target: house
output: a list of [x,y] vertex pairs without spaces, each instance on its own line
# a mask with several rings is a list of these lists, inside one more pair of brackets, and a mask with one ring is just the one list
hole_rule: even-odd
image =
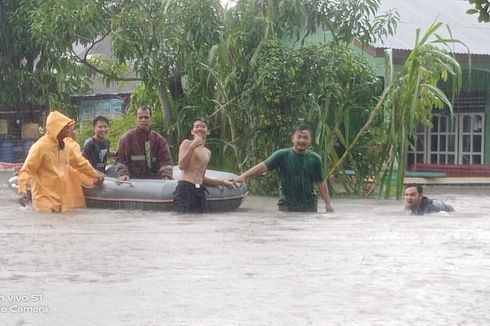
[[[112,120],[122,118],[130,102],[130,95],[135,90],[139,83],[134,72],[130,72],[128,77],[132,80],[117,82],[105,83],[99,74],[94,74],[92,81],[93,82],[91,93],[87,94],[72,95],[72,103],[79,113],[78,120],[82,123],[89,122],[98,115],[102,115]],[[112,59],[112,41],[110,36],[106,36],[92,47],[88,48],[78,47],[74,50],[80,58],[97,55],[108,59]]]
[[[453,117],[448,110],[434,110],[431,129],[420,125],[414,149],[409,152],[407,165],[409,169],[421,171],[439,171],[446,172],[448,176],[490,176],[490,24],[478,23],[477,16],[465,13],[472,6],[465,0],[381,0],[380,13],[393,8],[400,14],[400,21],[395,35],[375,44],[369,45],[365,52],[382,76],[384,67],[384,49],[392,49],[395,67],[402,64],[413,47],[416,37],[416,29],[420,28],[422,34],[435,20],[449,25],[450,32],[446,29],[439,29],[440,36],[452,37],[464,43],[467,47],[461,44],[454,44],[452,50],[463,71],[463,84],[453,106]],[[469,59],[468,50],[471,54],[471,64]]]
[[42,126],[48,110],[44,107],[25,106],[20,108],[14,107],[0,107],[0,171],[11,171],[19,168],[21,166],[17,163],[23,162],[31,145],[42,135]]

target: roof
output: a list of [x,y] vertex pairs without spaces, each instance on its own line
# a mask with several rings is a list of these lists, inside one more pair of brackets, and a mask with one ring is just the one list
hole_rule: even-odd
[[[374,44],[375,47],[388,48],[404,50],[411,50],[414,46],[417,28],[421,29],[422,35],[432,23],[439,21],[448,25],[453,38],[463,42],[468,48],[460,44],[456,44],[452,45],[452,51],[456,53],[467,53],[469,49],[470,53],[476,55],[490,55],[490,23],[479,23],[477,15],[470,15],[465,12],[473,7],[466,0],[381,0],[379,14],[392,9],[396,10],[400,16],[400,21],[397,27],[396,34]],[[436,33],[443,37],[449,37],[449,33],[446,27],[441,27]]]
[[[112,82],[108,85],[104,82],[98,73],[92,80],[92,94],[84,94],[84,96],[90,96],[112,94],[114,95],[119,94],[128,94],[133,92],[140,83],[140,81],[130,80],[132,81],[126,81]],[[77,55],[83,58],[86,54],[88,50],[89,52],[88,56],[93,55],[99,55],[109,59],[112,59],[112,41],[110,35],[108,35],[99,42],[94,45],[90,50],[86,47],[76,45],[74,50]],[[131,72],[125,77],[131,78],[135,78],[136,76],[135,72]]]
[[140,83],[139,81],[129,81],[111,82],[108,86],[99,78],[94,78],[92,88],[92,94],[85,94],[86,96],[90,95],[94,95],[113,94],[113,95],[120,94],[128,94],[133,92]]

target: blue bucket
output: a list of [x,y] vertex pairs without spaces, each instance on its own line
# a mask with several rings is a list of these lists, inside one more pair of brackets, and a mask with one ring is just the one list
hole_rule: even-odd
[[16,161],[15,159],[14,144],[8,140],[4,140],[0,142],[0,162],[10,163],[14,163]]
[[27,156],[30,148],[34,143],[35,142],[31,139],[26,139],[23,144],[24,159],[24,161]]

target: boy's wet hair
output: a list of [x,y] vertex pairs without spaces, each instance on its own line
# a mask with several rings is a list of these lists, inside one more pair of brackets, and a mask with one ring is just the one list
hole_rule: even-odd
[[297,125],[294,131],[295,132],[301,132],[306,130],[307,131],[308,131],[312,139],[314,136],[313,131],[311,127],[309,125],[305,124],[300,124],[298,125]]
[[99,122],[105,122],[109,127],[109,121],[106,117],[102,116],[96,116],[98,117],[94,118],[93,123],[93,127],[95,127],[97,123],[97,122],[101,121]]
[[142,111],[148,111],[151,117],[152,115],[152,110],[151,106],[147,105],[143,105],[143,106],[138,107],[137,112],[141,110]]
[[193,122],[193,126],[195,122],[199,121],[205,123],[208,128],[209,128],[209,123],[207,118],[205,117],[198,117],[200,118],[196,118]]
[[414,187],[416,188],[418,193],[422,195],[423,189],[421,184],[417,184],[411,183],[410,184],[406,184],[404,188],[406,190],[408,188]]

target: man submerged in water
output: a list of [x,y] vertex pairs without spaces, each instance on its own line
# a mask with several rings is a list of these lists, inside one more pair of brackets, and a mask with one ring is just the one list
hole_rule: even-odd
[[423,190],[421,185],[413,184],[409,184],[405,186],[405,197],[406,209],[410,210],[412,214],[417,215],[421,215],[439,212],[441,211],[450,212],[454,212],[453,207],[442,202],[437,200],[430,199],[422,195]]

